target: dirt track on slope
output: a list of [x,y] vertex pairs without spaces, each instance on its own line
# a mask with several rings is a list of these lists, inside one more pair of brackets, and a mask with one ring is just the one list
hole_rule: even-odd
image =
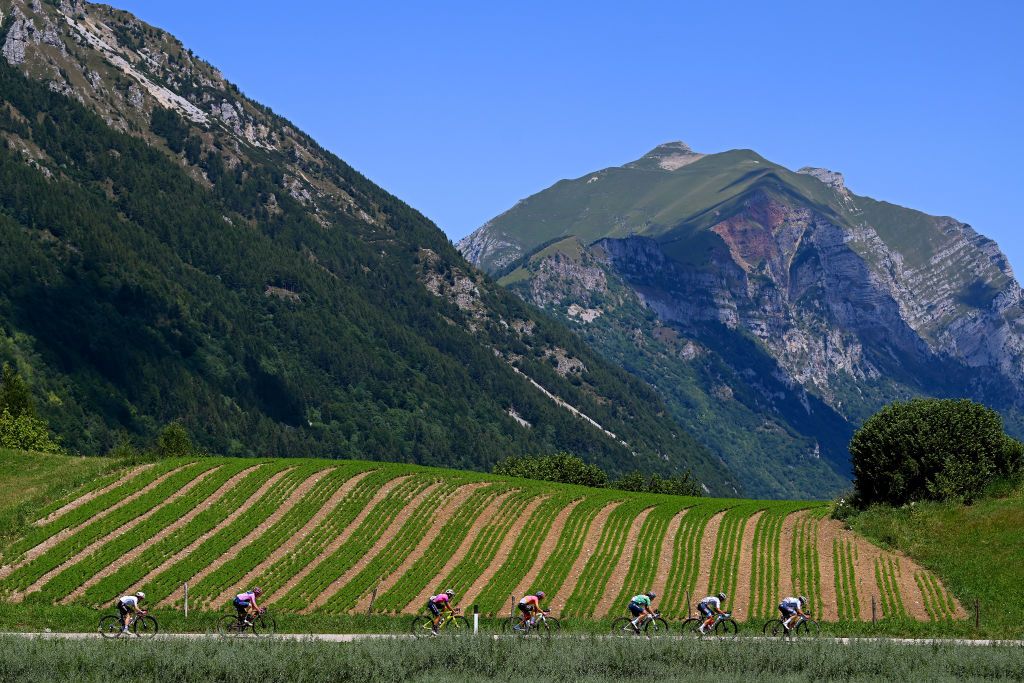
[[26,595],[38,591],[54,577],[88,556],[103,546],[126,533],[168,505],[173,503],[186,494],[209,476],[220,469],[219,465],[201,473],[163,501],[149,510],[119,527],[105,536],[93,542],[77,553],[46,573],[30,585],[26,590],[13,593],[9,599],[13,602],[21,602]]
[[582,499],[578,499],[571,502],[558,513],[545,539],[541,545],[533,565],[516,587],[512,590],[512,596],[519,597],[526,595],[539,574],[548,558],[554,551],[561,537],[564,527],[569,516]]
[[[407,557],[401,563],[397,569],[380,581],[377,587],[377,594],[382,594],[391,588],[425,554],[430,545],[459,508],[466,503],[470,496],[476,491],[490,484],[479,482],[462,486],[450,496],[446,498],[444,504],[435,510],[431,523],[427,531]],[[357,602],[354,612],[363,613],[369,608],[373,593],[367,593]]]
[[780,534],[779,547],[779,586],[780,598],[792,594],[795,590],[793,583],[793,575],[792,552],[796,524],[807,515],[807,511],[799,511],[790,514],[784,519]]
[[[639,535],[643,525],[653,508],[647,508],[639,513],[632,522],[628,531],[623,550],[618,559],[611,575],[602,593],[608,599],[598,604],[605,607],[604,615],[622,611],[622,605],[613,603],[624,589],[626,577],[637,548]],[[634,594],[651,589],[645,586],[632,587]],[[595,612],[595,616],[601,616],[600,607]]]
[[[412,476],[406,475],[391,480],[383,485],[366,505],[338,536],[325,545],[316,558],[284,583],[268,603],[269,604],[286,595],[308,574],[343,545],[371,512],[400,484]],[[312,519],[300,532],[287,541],[272,556],[281,559],[299,544],[306,534],[301,532],[314,528]],[[235,591],[235,586],[220,595],[217,602],[224,602],[231,598]],[[250,576],[254,577],[258,576],[255,569],[236,585],[240,586],[245,585]],[[271,566],[269,559],[259,566],[265,568]],[[325,518],[333,508],[324,513]]]
[[33,526],[43,526],[61,517],[65,514],[119,487],[134,478],[142,472],[153,467],[153,464],[145,464],[130,469],[112,483],[83,495],[70,502],[44,517],[33,522]]
[[495,497],[475,520],[457,549],[447,560],[445,564],[436,575],[409,604],[402,609],[403,614],[416,614],[420,612],[430,596],[446,588],[441,586],[441,582],[448,576],[465,556],[481,531],[490,523],[508,497],[516,491],[506,491]]
[[756,527],[763,515],[763,511],[758,511],[749,517],[746,521],[741,539],[735,595],[730,601],[734,618],[746,620],[750,614],[749,605],[751,594],[751,589],[753,558],[753,540]]
[[658,567],[653,584],[651,588],[658,596],[664,596],[667,588],[667,583],[672,567],[675,543],[675,539],[683,518],[689,511],[684,509],[675,515],[670,522],[663,540],[658,562]]
[[[229,587],[208,604],[221,604],[240,592],[242,586],[248,585],[276,562],[291,551],[297,543],[307,536],[351,491],[362,479],[371,474],[372,470],[367,470],[356,474],[343,482],[340,486],[302,528],[238,581]],[[334,470],[322,470],[302,483],[277,510],[261,523],[242,541],[235,546],[226,550],[224,554],[210,565],[196,574],[190,581],[197,583],[235,557],[240,550],[261,539],[263,534],[281,519],[297,504],[304,498],[321,478]],[[169,596],[162,604],[171,604],[172,600]]]
[[388,526],[371,548],[350,568],[330,584],[307,605],[300,613],[307,614],[322,606],[336,593],[363,570],[387,545],[401,530],[417,510],[441,484],[436,481],[423,489],[405,505]]
[[726,511],[723,510],[712,516],[706,524],[701,540],[697,579],[695,586],[695,592],[690,599],[695,603],[712,592],[719,592],[719,587],[710,587],[710,568],[716,545],[719,528]]
[[833,554],[833,544],[839,530],[839,525],[825,525],[823,520],[818,520],[817,525],[817,545],[821,584],[821,614],[816,616],[819,621],[836,621],[838,617],[838,601],[835,582],[835,566]]
[[465,593],[464,604],[473,604],[477,597],[500,568],[508,559],[512,549],[523,529],[535,512],[537,507],[550,496],[537,496],[529,501],[506,532],[495,555],[489,565]]
[[[214,492],[211,496],[158,532],[144,543],[136,546],[107,565],[77,588],[58,602],[66,605],[82,596],[87,590],[104,578],[112,574],[133,561],[147,551],[149,547],[158,543],[179,530],[201,513],[217,502],[233,489],[237,487],[239,483],[259,469],[263,465],[257,465],[245,469],[231,477]],[[282,473],[278,473],[275,478],[279,477]]]
[[582,546],[578,555],[566,577],[565,581],[557,593],[561,601],[557,603],[552,600],[551,609],[563,610],[566,603],[573,593],[587,563],[595,551],[605,525],[610,514],[620,505],[623,501],[612,501],[600,510],[591,521]]

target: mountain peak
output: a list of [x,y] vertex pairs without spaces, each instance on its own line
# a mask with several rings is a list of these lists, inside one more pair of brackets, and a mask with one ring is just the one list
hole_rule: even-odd
[[655,166],[668,171],[673,171],[696,161],[705,155],[694,152],[689,145],[681,141],[671,141],[657,146],[638,160],[625,165],[632,168],[650,168]]
[[797,173],[811,176],[839,192],[844,194],[848,192],[845,183],[844,177],[841,172],[833,171],[828,169],[806,166],[798,170]]

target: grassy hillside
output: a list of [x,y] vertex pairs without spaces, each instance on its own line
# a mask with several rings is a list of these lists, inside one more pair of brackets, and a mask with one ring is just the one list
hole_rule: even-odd
[[[944,621],[964,614],[934,577],[904,556],[880,550],[826,518],[822,503],[652,496],[405,465],[302,459],[199,458],[129,466],[83,485],[80,491],[40,507],[3,550],[0,587],[5,601],[48,610],[48,605],[101,606],[124,591],[144,589],[152,605],[168,609],[180,605],[182,583],[189,581],[191,608],[222,609],[241,588],[260,584],[275,611],[315,617],[419,612],[429,593],[452,587],[461,605],[477,604],[485,615],[509,610],[511,597],[542,588],[550,606],[563,617],[589,621],[620,613],[631,595],[651,588],[659,594],[658,606],[668,617],[686,616],[693,598],[725,589],[730,595],[729,605],[737,619],[758,621],[771,617],[780,594],[805,593],[821,620],[852,622],[869,619],[872,594],[891,621]],[[0,454],[0,472],[7,473],[23,455]],[[55,477],[63,464],[51,461]]]

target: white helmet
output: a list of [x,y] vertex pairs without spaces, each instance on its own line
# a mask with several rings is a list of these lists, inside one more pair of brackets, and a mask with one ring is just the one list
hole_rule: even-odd
[[134,596],[141,600],[145,598],[146,597],[144,592],[142,591],[138,591]]

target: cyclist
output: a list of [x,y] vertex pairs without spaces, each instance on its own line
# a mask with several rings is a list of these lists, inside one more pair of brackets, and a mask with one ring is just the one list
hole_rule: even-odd
[[706,633],[716,616],[726,614],[721,608],[722,604],[727,598],[726,593],[721,592],[714,596],[708,596],[704,598],[698,603],[697,608],[700,613],[705,619],[699,628],[701,634]]
[[261,610],[257,604],[257,598],[263,594],[263,590],[258,586],[253,588],[249,591],[238,594],[233,600],[233,604],[237,612],[239,622],[243,622]]
[[438,634],[438,626],[442,617],[445,612],[452,611],[451,601],[455,594],[452,589],[447,589],[445,592],[429,598],[427,608],[433,614],[432,633]]
[[789,632],[795,616],[806,616],[803,609],[807,602],[806,596],[799,596],[797,597],[786,597],[779,604],[778,608],[782,614],[782,620],[785,634]]
[[118,597],[117,607],[122,623],[122,633],[128,633],[130,616],[139,612],[145,613],[140,606],[141,601],[146,598],[144,591],[139,591],[135,594]]
[[628,607],[630,613],[633,618],[631,622],[635,631],[639,633],[641,619],[644,615],[655,616],[651,603],[654,598],[656,598],[656,594],[652,590],[648,592],[636,595],[631,598]]
[[540,605],[540,601],[545,597],[544,591],[536,591],[534,594],[525,596],[519,601],[518,606],[521,613],[521,626],[525,627],[528,620],[532,626],[535,615],[543,611]]

